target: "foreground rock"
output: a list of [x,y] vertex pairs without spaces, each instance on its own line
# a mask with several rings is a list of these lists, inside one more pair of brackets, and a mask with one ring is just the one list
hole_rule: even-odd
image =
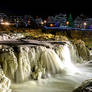
[[90,79],[85,81],[84,81],[81,86],[74,90],[73,92],[92,92],[92,79]]

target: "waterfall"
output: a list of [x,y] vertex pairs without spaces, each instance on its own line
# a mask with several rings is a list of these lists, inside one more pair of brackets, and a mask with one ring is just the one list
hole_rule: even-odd
[[69,42],[66,43],[66,44],[62,46],[56,47],[56,52],[60,58],[62,63],[63,63],[64,68],[65,72],[69,73],[67,74],[79,73],[80,72],[75,65],[76,60],[79,59],[79,58],[76,53],[76,49],[74,49],[73,45]]
[[[35,80],[48,77],[52,75],[64,72],[72,74],[72,73],[76,73],[80,71],[75,67],[75,65],[73,63],[74,58],[73,60],[72,58],[73,56],[71,52],[70,46],[72,46],[73,45],[69,44],[66,43],[65,45],[61,45],[55,46],[52,48],[47,48],[43,46],[32,46],[34,47],[28,46],[18,46],[15,51],[14,46],[11,50],[10,46],[8,49],[7,47],[8,51],[8,52],[3,51],[0,55],[1,59],[0,63],[1,62],[3,66],[2,65],[3,70],[7,77],[8,77],[12,80],[16,82],[21,82],[26,81],[30,79],[34,79]],[[72,50],[74,50],[73,47]],[[17,54],[16,52],[17,49]]]
[[15,76],[15,71],[17,70],[18,66],[17,58],[14,51],[13,52],[13,48],[10,48],[9,46],[8,51],[1,52],[0,55],[0,63],[3,69],[5,75],[7,76],[12,80],[16,79],[14,78]]
[[29,48],[27,47],[20,47],[19,50],[20,50],[19,54],[18,63],[18,68],[16,72],[16,81],[19,82],[23,82],[24,80],[28,80],[31,72],[31,68],[29,59],[28,54]]
[[45,65],[47,72],[50,73],[54,74],[59,73],[64,69],[64,66],[58,55],[56,54],[54,50],[50,49],[45,50],[42,54],[41,59],[41,64],[44,65]]
[[63,59],[63,63],[65,67],[65,69],[69,70],[66,72],[71,73],[78,73],[79,71],[75,66],[73,63],[74,63],[72,60],[70,51],[69,47],[70,46],[66,44],[63,49],[62,52]]

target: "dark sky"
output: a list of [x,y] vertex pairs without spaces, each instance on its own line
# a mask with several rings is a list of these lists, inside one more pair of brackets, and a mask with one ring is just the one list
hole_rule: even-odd
[[60,12],[67,13],[67,14],[72,13],[73,16],[76,16],[80,14],[81,13],[82,13],[88,16],[92,16],[92,7],[91,2],[89,2],[88,0],[84,1],[86,0],[83,1],[79,0],[80,1],[76,0],[73,1],[69,0],[59,0],[61,1],[55,0],[51,0],[53,1],[49,0],[50,1],[45,0],[42,1],[38,0],[29,0],[31,1],[25,0],[24,1],[22,0],[23,1],[18,0],[14,0],[10,1],[8,0],[4,2],[2,1],[4,0],[0,1],[0,12],[6,11],[7,13],[12,14],[20,15],[27,14],[31,14],[33,16],[38,16],[36,15],[40,16],[45,17],[45,16],[59,14]]

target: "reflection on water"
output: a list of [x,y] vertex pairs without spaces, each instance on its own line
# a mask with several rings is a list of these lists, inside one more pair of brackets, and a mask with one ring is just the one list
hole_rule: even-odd
[[81,84],[81,82],[87,79],[92,78],[92,72],[91,74],[92,68],[92,64],[90,63],[91,64],[86,64],[78,65],[78,67],[81,72],[80,74],[78,73],[77,75],[77,73],[73,75],[62,74],[58,74],[54,76],[52,78],[37,80],[39,81],[30,81],[20,84],[12,84],[12,86],[13,92],[72,92],[72,90]]

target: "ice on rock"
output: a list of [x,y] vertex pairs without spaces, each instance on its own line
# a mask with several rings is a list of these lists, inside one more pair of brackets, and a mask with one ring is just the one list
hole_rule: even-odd
[[18,63],[18,68],[16,74],[16,81],[18,82],[22,82],[29,79],[31,71],[31,68],[29,59],[28,55],[29,51],[29,48],[24,46],[25,47],[21,47],[18,49],[20,49]]
[[11,92],[13,90],[10,89],[11,83],[10,79],[7,78],[3,72],[1,68],[0,70],[0,92]]

